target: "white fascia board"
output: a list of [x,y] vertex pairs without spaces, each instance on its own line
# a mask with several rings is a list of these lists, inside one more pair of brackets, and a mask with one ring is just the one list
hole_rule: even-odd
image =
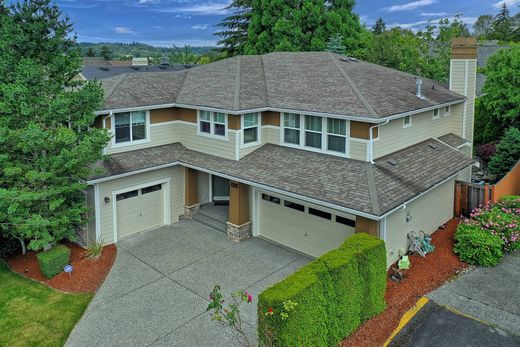
[[117,175],[110,176],[86,181],[86,184],[91,185],[109,181],[143,173],[162,169],[176,166],[180,163],[177,161],[174,162],[158,166],[156,166],[144,169],[138,170],[133,171]]
[[380,123],[382,123],[387,120],[392,120],[402,118],[407,116],[411,116],[422,113],[434,110],[435,109],[464,103],[467,99],[468,98],[466,98],[458,100],[449,102],[435,105],[424,108],[406,112],[393,115],[382,118]]

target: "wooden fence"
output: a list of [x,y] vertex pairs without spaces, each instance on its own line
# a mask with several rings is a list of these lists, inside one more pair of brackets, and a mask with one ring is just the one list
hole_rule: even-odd
[[503,196],[510,195],[520,195],[520,160],[510,171],[510,172],[499,181],[493,185],[472,183],[468,182],[456,181],[455,186],[455,195],[454,210],[455,216],[469,216],[472,210],[480,205],[484,205],[489,202],[495,203],[500,200]]

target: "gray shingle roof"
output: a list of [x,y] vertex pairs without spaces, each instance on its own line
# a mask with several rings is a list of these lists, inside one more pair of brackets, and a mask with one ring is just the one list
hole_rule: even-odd
[[194,65],[159,65],[137,66],[104,66],[84,66],[81,70],[81,74],[88,80],[100,80],[122,74],[127,73],[152,72],[164,72],[181,71],[190,68],[194,67]]
[[376,160],[375,164],[270,144],[265,145],[238,161],[229,160],[187,149],[178,143],[116,154],[99,165],[106,170],[104,174],[93,177],[92,179],[107,177],[177,162],[261,185],[296,194],[376,216],[380,216],[473,164],[472,159],[434,139],[430,139]]
[[438,137],[438,140],[446,144],[455,148],[459,148],[459,147],[468,143],[470,143],[468,141],[461,137],[457,135],[452,133],[448,133],[448,134]]
[[[105,96],[104,110],[122,108],[174,103],[217,108],[232,111],[238,111],[259,108],[272,108],[291,109],[304,112],[318,112],[375,119],[464,99],[464,97],[449,90],[440,83],[423,78],[423,99],[415,96],[415,76],[395,70],[361,61],[350,59],[344,56],[327,52],[278,52],[257,56],[242,56],[229,58],[182,72],[163,73],[151,78],[144,78],[152,74],[132,74],[132,78],[125,78],[118,84],[113,92]],[[136,100],[134,95],[145,95],[151,98],[142,97]],[[132,93],[118,93],[119,88]],[[152,98],[157,94],[161,94],[161,98]]]

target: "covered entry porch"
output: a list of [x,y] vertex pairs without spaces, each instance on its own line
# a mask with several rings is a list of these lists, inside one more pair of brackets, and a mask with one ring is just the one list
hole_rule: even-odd
[[[250,206],[249,202],[250,196],[250,186],[230,179],[189,168],[185,168],[185,196],[184,219],[201,219],[208,218],[211,220],[223,223],[223,228],[227,234],[228,238],[233,241],[238,242],[251,237],[251,229]],[[216,229],[221,229],[217,224]]]

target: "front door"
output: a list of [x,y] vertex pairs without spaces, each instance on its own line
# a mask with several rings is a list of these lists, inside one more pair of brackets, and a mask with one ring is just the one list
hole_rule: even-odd
[[212,176],[212,198],[214,203],[229,203],[230,182],[228,179],[213,175]]

